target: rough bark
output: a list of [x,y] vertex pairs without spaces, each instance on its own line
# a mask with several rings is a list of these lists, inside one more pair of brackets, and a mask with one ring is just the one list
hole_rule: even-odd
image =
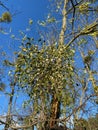
[[50,128],[52,128],[57,124],[56,119],[58,119],[60,116],[60,102],[56,96],[57,95],[54,95],[51,103],[51,110],[50,123]]
[[16,85],[12,86],[12,90],[11,95],[9,101],[8,108],[8,112],[6,120],[6,122],[4,130],[8,130],[9,127],[11,123],[12,119],[11,115],[12,105],[13,98],[14,92],[14,86]]
[[[51,107],[50,123],[49,127],[50,127],[51,130],[56,124],[57,126],[56,118],[57,120],[60,116],[60,102],[57,97],[55,93],[52,98]],[[64,37],[66,29],[66,8],[68,0],[64,0],[64,4],[62,12],[62,23],[61,30],[59,35],[59,39],[58,42],[60,48],[64,43]]]
[[67,24],[66,23],[66,16],[67,12],[66,14],[66,8],[68,0],[64,0],[64,4],[62,14],[62,24],[61,31],[59,37],[59,45],[64,44],[64,36],[66,29]]

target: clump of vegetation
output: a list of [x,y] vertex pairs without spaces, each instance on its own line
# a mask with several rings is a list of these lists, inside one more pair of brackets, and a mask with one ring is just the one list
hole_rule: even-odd
[[1,17],[0,20],[0,22],[11,22],[12,21],[12,17],[10,13],[8,12],[4,12]]

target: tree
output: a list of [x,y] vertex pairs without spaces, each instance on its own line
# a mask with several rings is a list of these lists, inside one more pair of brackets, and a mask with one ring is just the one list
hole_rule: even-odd
[[98,115],[97,113],[94,117],[90,117],[88,120],[88,129],[89,130],[89,128],[95,130],[98,128]]
[[[98,22],[96,16],[97,13],[96,0],[91,0],[87,1],[81,0],[55,0],[56,10],[59,16],[61,10],[61,16],[62,23],[60,23],[61,28],[57,31],[59,32],[57,38],[55,36],[53,41],[47,39],[45,40],[39,40],[43,43],[41,46],[33,44],[35,40],[29,39],[31,38],[26,37],[25,41],[24,41],[20,51],[16,53],[16,59],[14,63],[12,63],[15,68],[16,84],[24,90],[25,89],[33,105],[33,110],[32,115],[24,119],[28,119],[28,125],[16,127],[11,124],[9,127],[14,128],[28,128],[34,125],[37,126],[38,130],[55,129],[62,127],[66,129],[67,122],[73,117],[73,121],[78,121],[80,117],[86,111],[87,103],[93,103],[98,93],[97,78],[97,67],[93,68],[93,63],[97,64],[96,58],[98,54],[97,53],[96,49],[97,42],[94,42],[98,35]],[[40,25],[45,26],[56,24],[58,23],[58,18],[50,17],[49,14],[45,22],[39,22]],[[91,16],[94,11],[95,14],[91,20]],[[78,61],[78,58],[81,60],[81,66]],[[60,122],[63,126],[58,126]],[[80,57],[77,58],[77,53]],[[91,38],[92,42],[88,39]],[[91,48],[88,47],[91,45]]]
[[[13,95],[10,96],[8,108],[8,115],[7,115],[5,120],[7,121],[3,122],[1,119],[0,122],[1,123],[6,126],[5,127],[4,129],[7,130],[8,129],[10,124],[11,124],[11,114],[10,116],[11,112],[12,102],[13,98],[14,90],[12,87],[12,93],[11,94]],[[1,14],[3,15],[0,17],[0,22],[11,22],[12,20],[12,18],[8,8],[0,1],[0,6],[4,8],[4,9],[8,11],[5,12]],[[4,78],[4,73],[1,73],[0,71],[0,91],[4,92],[5,94],[6,92],[5,88],[6,90],[6,83],[3,83],[5,82],[1,80]],[[0,50],[1,52],[0,51],[1,55],[1,58],[5,58],[6,54],[4,51]],[[5,71],[3,65],[2,61],[3,63],[3,60],[1,60],[1,64],[0,69],[3,71]]]
[[78,121],[75,125],[74,130],[78,130],[76,129],[82,130],[86,130],[84,129],[89,130],[96,130],[98,128],[98,124],[97,121],[98,123],[97,114],[93,117],[91,117],[86,120],[87,119],[82,119],[82,118],[78,120]]
[[[68,22],[66,14],[67,14],[72,11],[73,15],[74,16],[76,11],[77,14],[80,14],[80,19],[82,16],[86,17],[87,13],[90,15],[89,10],[93,8],[89,6],[89,2],[84,3],[83,1],[79,1],[75,3],[74,1],[62,1],[61,8],[63,4],[62,15],[62,24],[61,29],[57,43],[58,44],[55,43],[51,45],[51,42],[47,47],[44,42],[40,50],[38,46],[31,45],[25,44],[25,47],[22,47],[22,50],[18,53],[16,63],[15,62],[16,69],[15,74],[16,72],[16,77],[18,77],[19,85],[25,87],[23,86],[27,86],[28,93],[34,101],[33,100],[34,110],[37,113],[42,114],[44,119],[45,120],[49,119],[49,127],[51,128],[57,125],[57,119],[59,119],[60,115],[60,109],[61,109],[60,105],[62,105],[64,109],[66,107],[68,102],[68,107],[70,107],[71,103],[74,103],[72,96],[72,95],[76,94],[73,91],[74,84],[76,83],[76,79],[72,78],[79,74],[80,73],[75,73],[76,69],[73,63],[74,61],[74,53],[76,52],[75,47],[72,46],[74,41],[81,36],[87,37],[89,35],[96,35],[98,30],[97,29],[98,24],[96,20],[88,25],[79,25],[80,27],[84,26],[84,28],[80,30],[76,30],[77,27],[75,26],[76,33],[76,36],[74,32],[70,35],[75,35],[67,44],[64,44],[65,40],[64,38],[67,31],[67,27],[66,22]],[[85,65],[86,63],[86,69],[85,69],[90,77],[94,88],[95,90],[97,87],[94,81],[95,80],[90,69],[91,61],[90,56],[85,57],[82,51],[81,53],[84,63]],[[72,18],[72,32],[74,27],[75,21],[75,17]],[[71,7],[70,11],[66,9],[71,6]],[[83,48],[80,44],[79,49]],[[63,94],[67,92],[68,93],[66,96]],[[84,11],[88,11],[85,15]],[[57,1],[56,2],[60,4],[60,3],[61,2]],[[86,90],[84,90],[84,95],[86,92]],[[48,104],[50,106],[52,106],[47,108]],[[80,103],[80,107],[82,104],[84,103]],[[47,116],[47,112],[51,112],[48,114]],[[92,52],[94,51],[90,50],[88,50]],[[90,54],[91,56],[94,54]],[[70,79],[72,79],[71,83]],[[44,126],[45,128],[46,130],[46,126]],[[93,11],[97,10],[95,9],[96,10],[91,10]],[[48,21],[49,23],[49,18]],[[78,43],[79,45],[79,40]]]

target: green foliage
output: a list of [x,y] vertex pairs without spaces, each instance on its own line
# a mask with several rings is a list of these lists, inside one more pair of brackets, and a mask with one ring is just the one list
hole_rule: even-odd
[[32,25],[33,24],[33,20],[31,18],[29,21],[29,25]]
[[4,91],[6,86],[3,82],[0,82],[0,91]]
[[[15,64],[15,75],[18,79],[19,86],[25,88],[23,87],[27,87],[29,90],[29,92],[28,92],[31,98],[38,100],[38,98],[40,99],[43,94],[44,98],[44,102],[48,102],[48,98],[55,93],[57,95],[58,99],[63,101],[64,103],[62,104],[71,104],[69,103],[73,101],[72,100],[70,96],[70,92],[65,96],[64,92],[66,92],[66,86],[69,85],[70,87],[70,79],[73,75],[74,71],[73,66],[74,61],[73,58],[74,54],[74,50],[70,48],[66,50],[65,47],[67,46],[63,45],[59,47],[54,43],[55,44],[47,45],[43,44],[42,47],[39,47],[35,45],[31,44],[30,45],[26,44],[25,43],[25,47],[23,46],[21,47],[21,51],[17,54],[17,58]],[[64,100],[66,98],[69,100]],[[38,103],[37,105],[38,108]],[[35,102],[37,103],[39,102]]]
[[0,22],[11,22],[12,21],[12,17],[10,13],[8,12],[4,12],[2,15],[1,19],[0,17]]
[[13,66],[13,64],[8,60],[4,60],[3,65],[8,66]]
[[90,130],[97,130],[98,126],[98,115],[97,114],[93,117],[89,117],[88,119],[84,119],[82,118],[76,121],[74,130],[80,129],[81,130],[86,130],[84,129],[88,130],[92,129]]
[[84,130],[85,130],[88,125],[88,124],[87,120],[86,120],[82,118],[78,120],[77,120],[75,124],[74,130],[79,130],[77,129]]
[[80,12],[87,11],[89,7],[90,2],[86,2],[84,3],[79,6],[79,10]]
[[38,24],[41,26],[45,27],[49,24],[52,24],[56,22],[56,21],[55,17],[50,17],[52,16],[48,15],[46,20],[44,21],[38,21]]
[[97,130],[98,126],[98,115],[97,113],[94,117],[90,117],[88,120],[88,126],[89,126],[87,130],[91,129],[92,130]]

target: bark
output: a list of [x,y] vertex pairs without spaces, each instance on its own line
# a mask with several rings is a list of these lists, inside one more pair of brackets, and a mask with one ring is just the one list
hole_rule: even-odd
[[9,127],[11,123],[12,119],[11,115],[12,105],[13,98],[14,92],[14,86],[12,86],[12,90],[11,95],[9,101],[8,108],[8,112],[6,120],[6,122],[4,130],[8,130]]
[[56,119],[58,119],[60,116],[60,102],[56,96],[57,95],[54,95],[51,103],[51,110],[50,123],[50,128],[52,128],[57,124]]
[[[60,116],[60,102],[57,97],[55,93],[52,98],[51,107],[50,122],[49,126],[51,130],[54,126],[58,125],[56,121]],[[66,22],[66,8],[68,0],[64,0],[64,4],[62,12],[62,23],[61,30],[59,36],[58,45],[59,43],[59,49],[64,43],[64,37],[66,29],[66,25],[67,27]]]
[[66,8],[68,0],[64,0],[64,4],[62,14],[62,24],[61,31],[59,37],[59,45],[64,44],[64,36],[66,29],[67,24],[66,23],[66,13],[67,15]]

